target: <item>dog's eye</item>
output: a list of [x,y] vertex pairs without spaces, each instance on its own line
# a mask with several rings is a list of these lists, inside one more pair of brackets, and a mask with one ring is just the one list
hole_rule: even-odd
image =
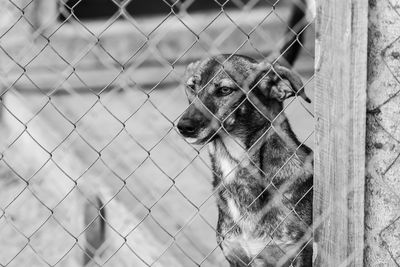
[[220,87],[217,91],[217,95],[220,96],[226,96],[232,93],[233,91],[233,89],[229,87]]

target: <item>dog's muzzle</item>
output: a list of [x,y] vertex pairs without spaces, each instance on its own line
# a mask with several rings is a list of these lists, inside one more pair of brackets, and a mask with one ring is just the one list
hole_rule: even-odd
[[182,136],[189,138],[193,138],[197,137],[198,130],[198,126],[193,120],[185,118],[182,118],[178,123],[177,127]]
[[212,128],[211,120],[212,116],[207,110],[199,109],[192,105],[185,112],[180,119],[177,125],[177,128],[180,134],[185,138],[187,142],[194,144],[202,144],[208,142],[209,140],[215,132]]
[[205,123],[201,121],[197,121],[189,119],[181,119],[178,123],[177,127],[180,133],[185,139],[188,143],[195,144],[199,145],[207,143],[213,140],[216,136],[216,132],[206,127]]

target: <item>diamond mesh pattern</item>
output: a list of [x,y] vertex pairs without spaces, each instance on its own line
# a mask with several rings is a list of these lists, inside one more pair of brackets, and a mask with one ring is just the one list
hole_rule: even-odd
[[[309,98],[313,96],[313,50],[312,21],[300,29],[288,29],[288,20],[292,3],[304,8],[300,1],[209,1],[214,10],[192,13],[191,8],[195,1],[159,1],[168,12],[149,17],[136,16],[127,12],[128,5],[135,5],[134,1],[109,0],[117,11],[109,18],[98,20],[86,20],[76,14],[80,6],[88,5],[91,1],[57,1],[35,0],[27,1],[1,0],[0,36],[1,114],[2,134],[0,149],[0,266],[229,266],[215,238],[217,214],[215,195],[221,190],[231,193],[226,185],[222,184],[213,189],[211,185],[213,172],[206,146],[192,146],[179,135],[175,125],[188,106],[181,84],[186,65],[193,61],[222,53],[247,55],[263,61],[284,44],[287,39],[300,33],[306,36],[304,44],[298,37],[291,45],[299,43],[303,49],[295,69],[302,75]],[[302,144],[313,146],[313,118],[310,105],[304,103],[296,97],[285,102],[284,111]],[[274,238],[280,226],[288,220],[301,220],[294,205],[270,233],[270,243],[280,246]],[[276,185],[273,180],[296,154],[297,149],[279,168],[263,191],[270,190],[282,195],[288,185]],[[311,233],[304,236],[303,245],[311,241]],[[262,192],[249,204],[249,209],[260,196]],[[277,131],[273,126],[265,133]]]

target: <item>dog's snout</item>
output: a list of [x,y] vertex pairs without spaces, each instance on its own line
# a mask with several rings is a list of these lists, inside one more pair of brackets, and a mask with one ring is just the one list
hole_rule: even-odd
[[181,119],[178,124],[177,127],[180,133],[185,136],[190,136],[194,134],[196,130],[196,128],[195,124],[192,120],[183,118],[185,119]]

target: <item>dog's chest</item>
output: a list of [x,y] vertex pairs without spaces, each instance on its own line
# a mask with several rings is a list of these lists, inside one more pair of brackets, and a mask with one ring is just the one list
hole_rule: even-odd
[[237,179],[238,172],[240,169],[239,163],[238,163],[227,157],[222,157],[217,159],[219,164],[218,163],[219,170],[221,174],[221,177],[224,183],[228,183],[232,182],[236,177]]
[[[261,210],[257,212],[244,212],[235,202],[233,198],[228,198],[225,211],[230,215],[223,218],[222,229],[218,229],[223,237],[221,241],[221,246],[226,256],[236,259],[239,257],[240,261],[245,263],[249,266],[277,266],[280,258],[284,257],[286,253],[296,247],[296,238],[292,237],[283,213],[281,210],[275,210],[269,211]],[[263,215],[270,219],[267,221],[263,220]]]
[[228,160],[221,160],[219,167],[219,171],[221,178],[217,186],[218,186],[219,196],[223,207],[230,215],[234,221],[243,221],[245,216],[251,214],[257,214],[266,204],[269,201],[271,193],[265,178],[253,167],[248,166],[244,167]]
[[[238,256],[244,260],[256,257],[264,263],[266,258],[273,262],[277,254],[282,252],[277,249],[276,242],[281,243],[285,243],[275,236],[273,242],[269,235],[283,218],[279,208],[275,208],[269,211],[266,209],[272,193],[268,187],[268,179],[262,175],[257,163],[254,159],[238,159],[231,157],[231,153],[215,150],[214,146],[211,151],[214,171],[217,175],[215,185],[219,191],[218,198],[218,206],[222,214],[221,221],[221,233],[224,238],[221,242],[224,252]],[[268,223],[262,219],[265,215],[269,218]],[[230,231],[235,228],[236,230]]]
[[268,199],[269,194],[265,177],[261,174],[262,172],[254,159],[249,157],[237,144],[222,145],[222,144],[211,145],[210,152],[213,164],[213,168],[215,176],[214,186],[219,192],[219,197],[223,204],[223,209],[236,221],[243,221],[243,215],[249,212],[253,212],[259,209]]

